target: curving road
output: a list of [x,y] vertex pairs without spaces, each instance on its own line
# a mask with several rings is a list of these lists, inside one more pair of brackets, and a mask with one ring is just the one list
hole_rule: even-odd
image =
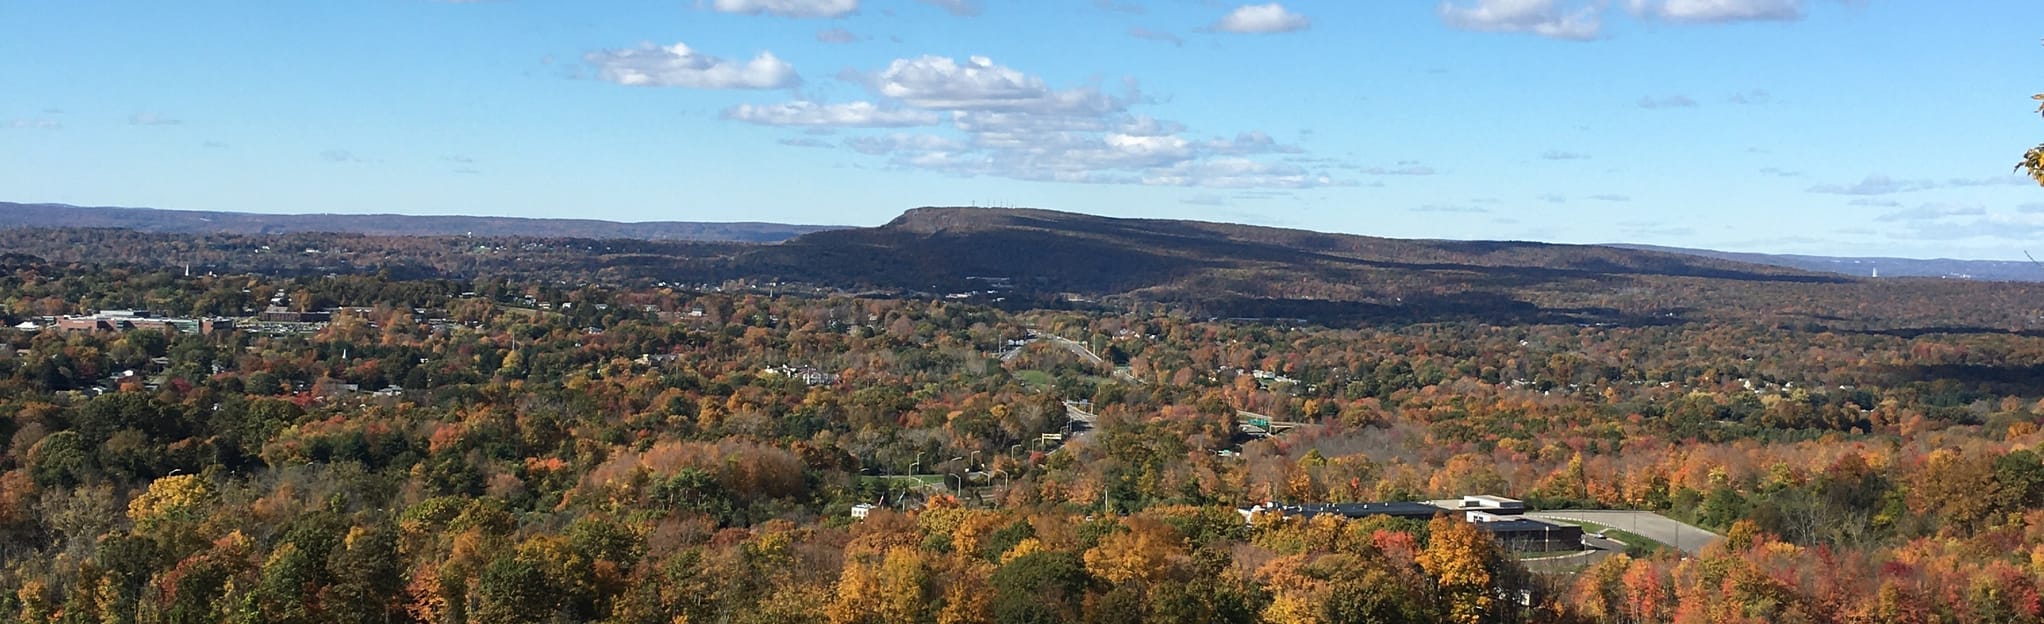
[[1687,554],[1694,555],[1723,538],[1713,533],[1651,512],[1608,510],[1557,510],[1526,513],[1528,517],[1552,521],[1597,524],[1632,533],[1676,548]]

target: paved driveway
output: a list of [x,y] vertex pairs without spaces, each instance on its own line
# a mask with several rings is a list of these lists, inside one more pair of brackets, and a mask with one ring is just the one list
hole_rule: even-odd
[[1602,510],[1560,510],[1554,511],[1530,512],[1527,516],[1544,520],[1593,523],[1633,533],[1670,546],[1692,555],[1699,553],[1703,548],[1722,539],[1720,536],[1700,528],[1682,523],[1651,512]]

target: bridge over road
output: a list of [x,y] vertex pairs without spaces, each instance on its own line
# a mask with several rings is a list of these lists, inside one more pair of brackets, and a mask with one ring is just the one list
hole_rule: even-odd
[[1285,421],[1275,420],[1266,415],[1241,410],[1237,410],[1238,426],[1241,432],[1255,436],[1265,437],[1293,429],[1318,426],[1314,423]]

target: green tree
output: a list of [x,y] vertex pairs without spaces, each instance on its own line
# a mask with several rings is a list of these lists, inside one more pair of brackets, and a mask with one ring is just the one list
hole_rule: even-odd
[[509,553],[494,560],[484,568],[478,580],[477,589],[479,601],[473,620],[481,624],[517,624],[545,622],[555,614],[555,593],[544,571],[537,565]]
[[327,567],[334,580],[321,597],[321,603],[328,606],[327,618],[334,622],[358,624],[369,624],[397,621],[399,617],[395,600],[405,581],[398,553],[396,530],[386,525],[351,529],[341,546],[330,553]]
[[991,581],[994,589],[993,610],[995,621],[1001,624],[1052,624],[1078,621],[1083,594],[1090,580],[1079,556],[1064,552],[1042,551],[1019,556],[1003,565],[992,574]]
[[73,431],[63,431],[48,436],[37,442],[28,452],[28,464],[31,476],[38,486],[46,488],[75,485],[85,481],[91,473],[91,462],[87,444],[79,434]]
[[259,615],[259,621],[289,624],[313,622],[316,610],[305,595],[308,587],[313,585],[318,563],[295,543],[286,542],[278,547],[261,566],[257,583],[251,596]]

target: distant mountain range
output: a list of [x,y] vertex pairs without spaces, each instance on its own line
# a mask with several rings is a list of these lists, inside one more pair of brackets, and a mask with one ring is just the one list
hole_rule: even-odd
[[699,241],[778,242],[808,233],[837,228],[822,226],[745,222],[646,222],[630,223],[599,220],[468,216],[423,216],[388,214],[267,214],[110,207],[86,207],[58,204],[28,204],[0,202],[0,228],[62,228],[71,227],[118,228],[146,232],[189,234],[231,233],[242,234],[275,234],[313,232],[431,236],[506,236]]
[[[387,214],[268,214],[0,202],[0,228],[117,228],[146,232],[188,234],[222,233],[257,234],[329,232],[392,236],[488,236],[778,243],[811,233],[851,229],[846,227],[750,222],[618,222],[602,220],[471,216],[426,216]],[[1649,245],[1613,244],[1604,246],[1658,252],[1861,277],[1931,277],[1975,280],[2044,282],[2044,266],[2021,261],[1848,257],[1730,252]],[[1247,228],[1208,223],[1211,228]]]
[[[324,214],[268,214],[0,202],[0,228],[118,228],[144,232],[186,234],[271,234],[329,232],[390,236],[484,236],[766,243],[778,243],[811,233],[853,229],[844,227],[751,222],[692,222],[664,221],[631,223],[599,220],[506,217]],[[1641,250],[1860,277],[1928,277],[1975,280],[2044,282],[2044,267],[2024,261],[1882,258],[1750,253],[1632,244],[1611,244],[1604,247]],[[1208,223],[1209,228],[1246,228]],[[1499,243],[1465,243],[1469,245],[1495,245]]]
[[2004,261],[1867,257],[1838,257],[1803,255],[1747,253],[1641,245],[1618,244],[1612,246],[1625,248],[1693,255],[1736,261],[1866,277],[1929,277],[1976,280],[2044,282],[2044,267],[2028,261]]
[[[1860,265],[1784,256],[1716,257],[1712,253],[1528,242],[1394,239],[1198,221],[1113,218],[1033,209],[918,208],[876,228],[824,228],[746,224],[622,224],[587,221],[389,217],[440,224],[437,231],[361,220],[287,221],[293,230],[241,233],[210,226],[256,216],[204,212],[203,233],[139,230],[108,215],[162,216],[166,213],[0,205],[0,250],[66,264],[153,265],[224,274],[247,272],[287,275],[384,274],[414,278],[461,278],[501,275],[572,282],[762,286],[778,292],[857,292],[872,296],[961,301],[1014,308],[1090,307],[1159,309],[1208,318],[1302,320],[1335,325],[1420,322],[1603,324],[1644,327],[1713,318],[1875,331],[1932,328],[2044,332],[2035,302],[2044,300],[2044,285],[1949,279],[1884,279],[1911,270],[1908,264],[1879,260],[1884,280],[1859,277]],[[652,240],[658,227],[697,240]],[[347,226],[372,233],[307,233]],[[469,224],[496,224],[512,230],[474,230]],[[1781,263],[1796,258],[1801,268],[1753,262]]]

